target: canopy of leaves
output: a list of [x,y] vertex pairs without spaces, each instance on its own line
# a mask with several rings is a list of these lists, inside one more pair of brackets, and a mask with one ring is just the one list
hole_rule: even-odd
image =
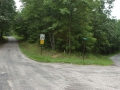
[[2,37],[3,33],[9,32],[8,31],[12,23],[12,21],[15,15],[15,7],[16,9],[14,0],[0,0],[0,37]]
[[[23,6],[24,7],[20,13],[19,11],[17,17],[16,15],[15,23],[15,27],[14,27],[17,34],[24,36],[29,42],[34,42],[39,41],[39,37],[40,33],[42,33],[46,34],[45,47],[50,47],[54,50],[62,51],[71,52],[82,52],[83,50],[84,44],[86,52],[103,53],[109,53],[116,50],[118,48],[115,43],[114,39],[116,39],[116,20],[109,18],[112,6],[113,1],[115,0],[22,0]],[[83,38],[88,38],[85,42]]]

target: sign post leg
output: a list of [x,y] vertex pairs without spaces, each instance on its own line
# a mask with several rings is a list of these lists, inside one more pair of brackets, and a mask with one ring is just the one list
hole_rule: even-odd
[[85,40],[84,42],[83,53],[83,60],[84,60],[85,48]]
[[42,53],[42,44],[41,46],[41,55]]

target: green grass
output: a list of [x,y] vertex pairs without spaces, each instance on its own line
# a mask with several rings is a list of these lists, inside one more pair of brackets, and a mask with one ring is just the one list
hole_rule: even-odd
[[19,42],[19,45],[22,52],[31,59],[32,59],[39,62],[54,63],[68,63],[72,64],[87,65],[99,65],[106,66],[111,65],[114,63],[109,59],[111,55],[106,56],[100,55],[94,55],[92,54],[86,55],[84,60],[83,60],[81,55],[78,55],[74,54],[69,56],[69,55],[63,53],[59,53],[51,50],[47,50],[43,49],[43,53],[41,54],[40,50],[41,52],[41,50],[39,45],[37,44],[32,44],[31,44],[23,41]]

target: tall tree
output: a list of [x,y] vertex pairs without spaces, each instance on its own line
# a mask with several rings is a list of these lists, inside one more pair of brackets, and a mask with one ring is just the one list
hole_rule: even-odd
[[[17,16],[15,21],[18,22],[16,26],[16,32],[22,35],[27,36],[26,39],[31,42],[36,42],[39,38],[39,34],[41,33],[45,33],[46,35],[46,42],[45,42],[47,47],[51,47],[54,51],[56,49],[60,51],[64,51],[64,50],[70,54],[70,53],[74,51],[78,51],[82,52],[83,50],[84,44],[86,44],[85,50],[88,52],[94,52],[99,53],[108,51],[112,46],[112,41],[115,37],[115,21],[109,18],[110,12],[111,12],[112,4],[114,0],[105,1],[103,0],[22,0],[24,7],[22,11]],[[84,38],[86,38],[89,40],[85,41],[84,42]],[[106,9],[106,3],[108,7]],[[113,39],[109,39],[110,36]],[[114,26],[109,26],[112,24]]]
[[[95,37],[97,41],[96,40],[95,46],[98,46],[94,48],[94,52],[99,53],[107,52],[107,50],[108,48],[106,47],[110,47],[110,43],[109,39],[110,41],[109,37],[113,38],[113,36],[116,36],[111,34],[112,31],[114,35],[115,31],[114,25],[115,27],[114,22],[114,21],[109,18],[112,6],[112,4],[114,0],[108,0],[110,1],[106,0],[108,1],[101,0],[97,0],[99,1],[95,1],[97,2],[99,6],[98,7],[94,9],[93,13],[93,17],[94,17],[92,22],[93,28],[94,37]],[[108,8],[106,8],[106,6],[104,5],[108,4]],[[112,24],[113,26],[111,26]]]
[[0,0],[0,36],[1,38],[4,32],[8,32],[8,30],[10,26],[11,23],[12,25],[12,21],[14,17],[15,13],[15,7],[16,9],[14,0]]

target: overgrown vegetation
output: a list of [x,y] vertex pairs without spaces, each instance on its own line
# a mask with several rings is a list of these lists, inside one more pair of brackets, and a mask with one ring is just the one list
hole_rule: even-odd
[[19,41],[19,45],[22,52],[29,57],[29,58],[39,62],[55,63],[68,63],[72,64],[87,65],[101,65],[105,66],[107,65],[111,65],[114,63],[109,59],[110,55],[108,56],[99,55],[87,54],[86,53],[85,58],[83,61],[82,55],[80,53],[78,54],[79,53],[75,54],[76,53],[69,55],[61,52],[56,52],[52,50],[48,50],[47,48],[47,50],[43,48],[42,53],[41,55],[41,49],[39,45],[39,44],[36,43],[32,44],[29,43],[24,41]]
[[[44,33],[46,35],[45,42],[45,47],[62,52],[64,51],[70,54],[75,52],[79,53],[83,51],[84,43],[85,42],[85,52],[90,53],[104,54],[108,54],[113,53],[119,49],[119,45],[117,45],[117,42],[119,42],[116,31],[116,26],[117,20],[114,18],[109,18],[114,0],[21,0],[23,4],[23,8],[21,12],[18,12],[14,22],[14,27],[15,31],[18,35],[22,36],[29,42],[34,43],[39,42],[39,37],[40,33]],[[87,38],[87,41],[86,41],[82,38]]]
[[13,20],[15,16],[16,13],[15,8],[15,4],[14,0],[0,0],[0,43],[3,43],[4,42],[3,35],[8,35],[9,33],[9,31],[10,33],[13,26]]

